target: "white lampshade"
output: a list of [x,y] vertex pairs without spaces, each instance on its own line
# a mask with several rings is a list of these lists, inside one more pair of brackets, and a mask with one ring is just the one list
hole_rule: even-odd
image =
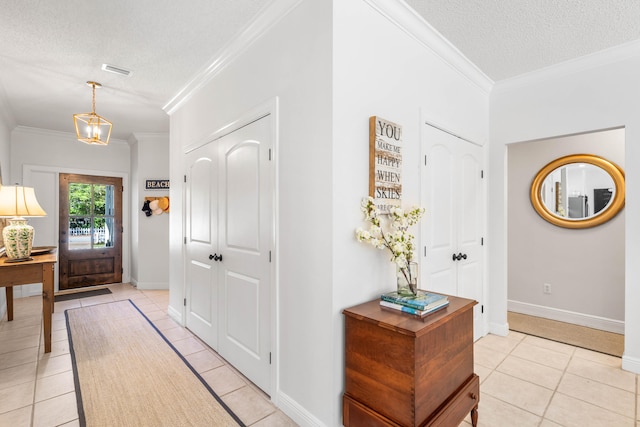
[[20,261],[29,259],[31,252],[34,233],[33,227],[27,224],[25,217],[46,216],[46,213],[39,204],[35,196],[34,189],[30,187],[14,186],[2,186],[0,189],[0,217],[10,217],[9,224],[2,231],[6,254],[8,259],[12,261]]
[[35,192],[32,187],[12,186],[2,186],[0,189],[0,217],[31,217],[46,216],[47,214],[39,204],[35,196]]

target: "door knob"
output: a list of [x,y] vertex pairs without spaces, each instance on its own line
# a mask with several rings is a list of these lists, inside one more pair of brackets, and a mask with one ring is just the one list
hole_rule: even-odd
[[460,261],[462,259],[467,259],[467,254],[458,253],[456,256],[455,252],[452,257],[453,261]]
[[209,258],[209,260],[215,259],[214,258],[218,255],[215,256],[210,254],[208,258]]
[[222,261],[222,256],[221,254],[219,255],[216,253],[217,254],[209,255],[209,259],[211,260],[218,261]]

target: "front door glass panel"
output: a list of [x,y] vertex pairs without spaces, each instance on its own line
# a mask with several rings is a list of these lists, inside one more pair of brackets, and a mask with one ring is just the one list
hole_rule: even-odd
[[114,185],[78,183],[69,183],[69,233],[68,246],[69,250],[79,250],[108,248],[113,246],[114,218]]

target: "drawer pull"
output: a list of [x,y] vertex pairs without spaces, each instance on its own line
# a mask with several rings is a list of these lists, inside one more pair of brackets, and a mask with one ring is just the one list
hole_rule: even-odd
[[477,400],[477,395],[474,393],[470,393],[470,398],[473,400]]

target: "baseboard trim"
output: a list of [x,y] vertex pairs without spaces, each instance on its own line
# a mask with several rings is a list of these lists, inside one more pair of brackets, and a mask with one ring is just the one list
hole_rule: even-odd
[[184,325],[182,316],[182,312],[177,310],[173,307],[169,305],[168,308],[167,313],[171,319],[172,318],[175,321],[181,325]]
[[624,334],[624,322],[616,320],[580,313],[516,301],[508,300],[508,311],[564,322],[620,334]]
[[294,400],[287,395],[281,392],[278,392],[277,406],[280,409],[295,422],[299,425],[305,427],[324,427],[325,425],[311,414]]
[[640,359],[636,358],[630,357],[623,355],[622,360],[622,368],[623,370],[633,372],[633,373],[640,374]]
[[508,323],[492,323],[490,322],[488,326],[489,328],[489,333],[500,336],[507,336],[509,332],[509,330]]
[[168,290],[169,288],[169,283],[167,282],[142,282],[136,281],[134,286],[138,289],[141,290]]

